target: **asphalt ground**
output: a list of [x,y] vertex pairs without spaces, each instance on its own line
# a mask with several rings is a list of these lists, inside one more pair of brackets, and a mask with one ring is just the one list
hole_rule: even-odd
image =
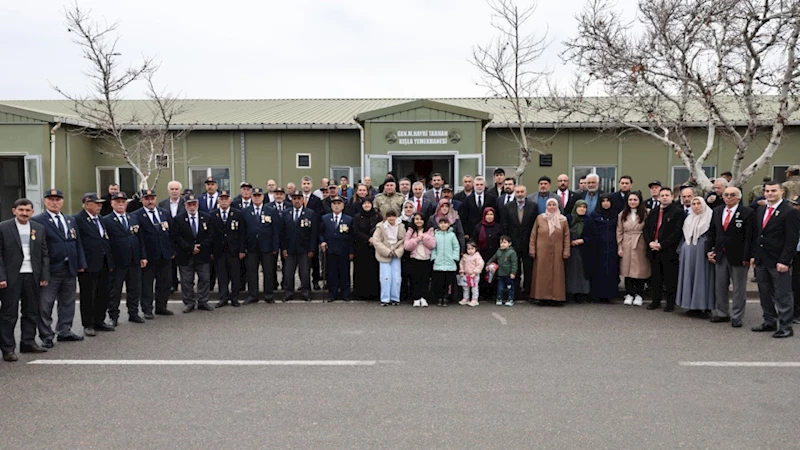
[[[483,302],[481,306],[416,309],[406,305],[384,308],[369,302],[288,302],[180,314],[181,304],[169,304],[177,314],[141,324],[126,322],[124,312],[118,330],[76,343],[59,343],[45,355],[21,355],[18,363],[0,363],[0,424],[0,447],[7,449],[52,448],[525,448],[797,448],[800,416],[795,409],[800,367],[690,367],[680,363],[701,361],[800,362],[800,336],[781,340],[748,329],[761,322],[759,304],[748,303],[743,329],[687,317],[681,310],[669,314],[637,307],[589,304],[545,307],[519,303],[510,309]],[[30,364],[58,360],[194,360],[223,362],[356,361],[366,365],[319,366],[315,365],[52,365]]]

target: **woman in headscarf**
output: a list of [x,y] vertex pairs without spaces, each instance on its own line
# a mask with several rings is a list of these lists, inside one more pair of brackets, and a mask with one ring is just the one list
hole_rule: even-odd
[[584,227],[587,216],[588,208],[586,201],[582,200],[577,200],[571,212],[567,217],[570,228],[570,241],[571,251],[569,259],[566,262],[566,292],[574,297],[575,302],[580,303],[587,297],[590,292],[590,283],[585,273],[583,253],[586,246],[583,238],[584,234]]
[[[479,252],[484,261],[488,261],[498,251],[500,238],[503,234],[503,227],[499,222],[494,208],[490,207],[484,209],[481,222],[477,224],[471,236],[475,239],[477,246]],[[481,276],[480,289],[480,294],[482,299],[487,300],[494,299],[496,292],[496,280],[489,284]]]
[[354,245],[355,249],[353,265],[354,278],[358,281],[353,283],[352,298],[359,300],[377,300],[380,294],[379,265],[375,255],[372,236],[376,225],[383,219],[372,207],[372,202],[370,198],[364,196],[359,203],[360,212],[354,215],[353,224]]
[[651,267],[646,253],[647,247],[643,235],[644,224],[646,216],[646,206],[639,191],[628,194],[626,205],[619,216],[617,226],[617,234],[618,254],[621,258],[620,267],[620,273],[624,278],[626,295],[624,299],[624,305],[642,306],[645,281],[650,277]]
[[439,219],[446,216],[450,224],[450,229],[454,232],[459,243],[460,251],[463,255],[465,251],[465,240],[463,226],[457,213],[452,206],[449,199],[442,198],[439,202],[435,213],[429,218],[429,225],[431,228],[438,229]]
[[534,259],[533,268],[531,275],[532,279],[530,297],[540,301],[540,305],[551,304],[563,305],[566,299],[566,292],[565,269],[564,261],[570,257],[570,230],[566,218],[560,213],[557,199],[551,198],[546,201],[546,212],[538,215],[534,224],[529,243],[529,255]]
[[[410,252],[405,252],[401,259],[401,278],[400,297],[401,301],[406,301],[411,300],[410,296],[411,290],[411,283],[410,272],[408,266],[408,261],[410,257]],[[414,202],[407,200],[402,204],[401,214],[398,219],[404,226],[407,231],[413,228],[412,217],[414,214]]]
[[705,248],[705,243],[710,226],[713,212],[702,197],[694,197],[691,203],[691,213],[685,220],[683,226],[683,239],[678,251],[679,261],[678,291],[676,301],[677,305],[689,310],[690,315],[701,316],[715,307],[714,266],[709,262]]
[[613,207],[610,194],[601,194],[598,199],[598,205],[594,212],[590,214],[589,218],[584,227],[584,239],[588,258],[584,262],[586,271],[590,281],[592,300],[608,303],[619,295],[619,258],[616,233],[618,214]]
[[354,191],[352,198],[347,201],[347,205],[344,212],[352,217],[354,217],[362,212],[361,204],[364,199],[372,199],[369,193],[367,186],[360,183],[355,186]]

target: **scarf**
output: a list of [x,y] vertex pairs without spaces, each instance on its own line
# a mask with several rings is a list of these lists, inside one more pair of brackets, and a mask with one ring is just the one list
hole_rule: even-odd
[[556,229],[561,229],[561,220],[565,219],[558,209],[558,203],[556,199],[550,198],[546,203],[548,206],[552,201],[556,206],[556,211],[553,213],[546,212],[542,214],[546,220],[548,224],[549,230],[549,235],[552,235]]
[[[447,218],[451,226],[458,217],[452,205],[448,199],[441,199],[437,207],[435,216],[437,225],[442,216]],[[449,211],[447,215],[441,214],[441,209],[444,204],[449,204]]]
[[601,194],[598,199],[597,204],[595,211],[600,215],[606,220],[611,220],[617,216],[617,212],[613,209],[613,202],[607,210],[602,207],[602,203],[604,199],[608,199],[609,202],[611,202],[611,194]]
[[700,197],[694,197],[693,201],[699,199],[703,209],[701,213],[696,215],[693,210],[685,220],[683,227],[684,238],[686,243],[690,245],[696,245],[700,236],[702,236],[710,227],[713,212],[706,202],[704,198]]
[[[491,227],[493,224],[497,223],[496,214],[494,208],[489,207],[484,210],[481,222],[482,227],[481,227],[478,238],[478,248],[485,248],[486,242],[486,231],[487,227]],[[487,222],[486,217],[488,212],[492,212],[495,217],[494,222]]]
[[401,214],[399,217],[400,220],[404,222],[409,222],[412,216],[408,216],[404,214],[404,209],[405,204],[410,204],[412,207],[412,215],[415,211],[415,206],[414,202],[410,200],[407,200],[403,202],[401,209]]
[[[584,227],[584,221],[586,217],[586,213],[582,216],[577,214],[577,208],[582,205],[588,207],[586,201],[582,200],[577,200],[571,212],[572,224],[570,228],[571,232],[575,233],[576,236],[580,238],[582,236]],[[587,212],[588,215],[588,209]]]

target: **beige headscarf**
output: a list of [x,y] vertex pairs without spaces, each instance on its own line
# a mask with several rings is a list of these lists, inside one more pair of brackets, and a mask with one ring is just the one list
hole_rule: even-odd
[[543,215],[548,223],[549,231],[549,235],[552,235],[556,229],[561,229],[561,224],[562,220],[566,222],[566,219],[560,212],[558,208],[558,201],[552,198],[547,200],[546,205],[549,205],[552,201],[556,206],[556,212],[552,213],[547,212],[543,213]]
[[703,209],[701,213],[697,214],[692,210],[689,216],[685,219],[683,227],[684,238],[686,243],[692,245],[696,245],[699,238],[710,228],[713,212],[711,208],[707,204],[704,198],[698,196],[693,198],[692,203],[699,199]]

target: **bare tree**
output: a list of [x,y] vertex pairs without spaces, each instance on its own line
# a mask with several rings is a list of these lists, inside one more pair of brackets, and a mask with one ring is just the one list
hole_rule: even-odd
[[[81,126],[77,132],[97,140],[97,149],[100,153],[121,159],[133,168],[139,179],[140,189],[155,188],[169,158],[169,147],[174,140],[181,140],[189,131],[189,127],[176,131],[171,129],[176,117],[185,111],[185,105],[173,95],[155,88],[153,78],[159,66],[150,58],[144,58],[140,64],[123,69],[118,59],[121,55],[116,50],[119,37],[117,33],[118,23],[99,23],[91,18],[90,11],[82,9],[77,3],[64,12],[69,32],[75,35],[73,42],[79,46],[85,59],[89,61],[89,67],[84,73],[90,82],[90,92],[86,95],[73,95],[54,85],[55,90],[71,102],[70,108],[80,118]],[[136,82],[146,82],[148,101],[123,103],[122,98],[126,89]]]
[[534,136],[530,115],[541,107],[538,101],[535,97],[544,80],[550,73],[549,69],[536,65],[549,45],[546,31],[540,35],[526,32],[526,24],[535,12],[537,4],[535,0],[525,8],[519,8],[513,0],[488,0],[487,2],[492,11],[492,25],[498,35],[487,45],[476,45],[470,62],[478,69],[480,80],[479,84],[487,88],[490,98],[503,99],[512,119],[508,123],[508,128],[519,151],[519,164],[515,172],[516,177],[520,176],[531,161],[532,152],[543,153],[534,144],[549,145],[553,136],[542,138]]
[[[564,59],[577,65],[579,72],[572,90],[565,95],[556,95],[553,107],[569,113],[573,120],[593,119],[602,121],[605,128],[621,133],[633,130],[652,137],[676,153],[701,189],[708,191],[712,186],[702,167],[716,146],[718,134],[734,142],[735,150],[732,167],[733,183],[740,187],[757,171],[768,163],[779,148],[787,121],[800,107],[798,40],[800,33],[800,2],[796,0],[640,0],[636,21],[627,23],[608,0],[591,0],[579,15],[577,36],[565,43]],[[692,143],[690,129],[704,130],[705,144],[697,149]],[[743,168],[746,151],[756,145],[761,153],[753,163]],[[763,147],[754,140],[760,133],[769,134],[768,143]],[[589,98],[586,93],[598,89],[604,97]]]

